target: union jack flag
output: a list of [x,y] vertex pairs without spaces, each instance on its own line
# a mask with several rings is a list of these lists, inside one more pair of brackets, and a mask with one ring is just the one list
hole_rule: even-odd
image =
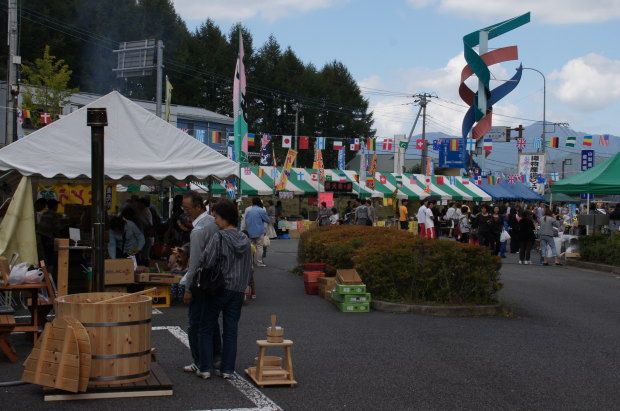
[[518,151],[522,151],[525,148],[526,144],[526,139],[524,138],[518,138],[517,141],[517,145]]
[[508,183],[510,184],[514,184],[516,183],[516,179],[515,175],[509,175],[508,178]]

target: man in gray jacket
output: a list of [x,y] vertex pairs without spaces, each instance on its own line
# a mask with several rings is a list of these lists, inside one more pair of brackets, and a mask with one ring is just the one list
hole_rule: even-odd
[[[188,331],[188,337],[193,363],[184,367],[185,372],[199,373],[201,361],[201,353],[207,345],[206,339],[206,322],[207,296],[195,287],[196,281],[195,277],[201,261],[201,256],[210,240],[219,230],[212,217],[206,210],[201,196],[196,191],[188,191],[183,197],[182,208],[192,222],[193,228],[190,234],[190,251],[188,271],[179,283],[185,286],[184,303],[189,304],[188,317],[189,322]],[[213,337],[214,354],[216,358],[221,356],[221,338],[218,326]]]

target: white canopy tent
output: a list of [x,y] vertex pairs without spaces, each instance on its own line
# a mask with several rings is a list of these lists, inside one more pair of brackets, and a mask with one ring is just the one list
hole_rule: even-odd
[[105,150],[104,171],[106,179],[118,181],[148,181],[175,180],[202,180],[210,176],[225,178],[239,175],[239,165],[116,92],[112,92],[14,143],[0,149],[0,170],[14,170],[24,176],[86,180],[91,178],[91,129],[86,124],[87,107],[107,109],[108,126],[104,130],[104,140]]

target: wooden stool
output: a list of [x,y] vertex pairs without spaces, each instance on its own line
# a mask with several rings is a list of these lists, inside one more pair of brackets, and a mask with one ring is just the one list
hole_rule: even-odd
[[[259,347],[259,353],[257,359],[257,365],[244,370],[258,386],[262,388],[267,385],[288,385],[292,387],[297,386],[297,380],[295,382],[292,361],[292,350],[293,341],[289,340],[285,340],[273,343],[266,340],[257,340],[256,342]],[[267,347],[284,347],[284,362],[286,369],[279,366],[269,366],[265,365],[265,353]]]
[[0,315],[0,350],[6,355],[9,360],[14,363],[18,361],[15,352],[13,348],[9,343],[8,338],[10,334],[16,326],[13,314],[7,314],[3,315]]

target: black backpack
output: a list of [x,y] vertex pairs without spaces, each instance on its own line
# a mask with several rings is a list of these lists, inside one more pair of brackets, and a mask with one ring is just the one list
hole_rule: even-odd
[[216,295],[225,287],[225,283],[223,267],[224,254],[222,248],[222,233],[216,233],[219,237],[219,253],[216,257],[215,264],[211,267],[207,267],[203,260],[202,261],[195,275],[196,283],[196,287],[201,291],[210,296]]

